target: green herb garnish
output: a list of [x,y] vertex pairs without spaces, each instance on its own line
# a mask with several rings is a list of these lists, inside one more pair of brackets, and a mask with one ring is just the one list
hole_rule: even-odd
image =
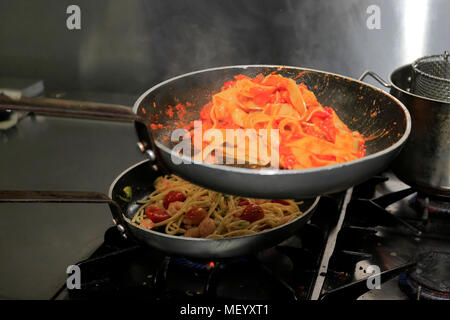
[[129,202],[132,200],[132,188],[129,186],[127,186],[123,188],[123,192],[124,196],[120,195],[119,196],[119,197],[122,201]]

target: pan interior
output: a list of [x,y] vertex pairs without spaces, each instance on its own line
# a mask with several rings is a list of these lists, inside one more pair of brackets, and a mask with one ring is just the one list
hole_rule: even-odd
[[[295,79],[299,83],[303,83],[314,92],[321,105],[333,108],[346,125],[352,130],[359,131],[367,140],[367,156],[384,150],[399,141],[407,131],[407,119],[404,112],[397,101],[379,89],[345,77],[313,70],[289,67],[259,66],[236,66],[206,70],[175,78],[149,90],[138,106],[137,113],[150,119],[151,123],[164,125],[164,129],[153,130],[157,143],[171,149],[176,144],[170,141],[171,133],[181,126],[199,118],[200,111],[205,104],[210,101],[213,95],[218,92],[226,81],[233,80],[235,75],[242,74],[250,77],[254,77],[260,74],[267,75],[273,73]],[[178,113],[174,107],[180,103],[188,106],[185,113]],[[174,112],[173,117],[168,111],[171,107]]]
[[[146,200],[150,194],[154,191],[153,183],[158,176],[162,175],[159,173],[154,171],[148,161],[144,161],[129,169],[119,176],[117,180],[114,182],[110,191],[110,197],[119,204],[124,215],[131,220],[134,216],[141,205],[136,202],[140,200]],[[312,198],[310,199],[301,199],[302,202],[299,206],[300,211],[304,213],[312,208],[317,198]],[[122,192],[125,187],[131,187],[132,191],[132,197],[131,201],[124,201]],[[298,219],[302,217],[301,215]]]

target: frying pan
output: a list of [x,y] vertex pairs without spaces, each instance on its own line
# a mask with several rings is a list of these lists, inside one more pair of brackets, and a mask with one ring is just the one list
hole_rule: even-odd
[[[316,70],[293,67],[258,65],[246,65],[215,68],[188,73],[165,81],[153,87],[141,95],[132,109],[102,104],[61,101],[49,99],[22,99],[14,101],[10,99],[2,99],[3,104],[0,109],[10,109],[31,111],[47,114],[134,121],[139,141],[138,145],[141,151],[147,154],[152,164],[156,164],[194,183],[216,191],[258,198],[306,198],[341,191],[360,183],[384,169],[394,159],[409,136],[411,128],[411,118],[406,108],[394,97],[375,87],[347,77]],[[191,159],[172,152],[175,143],[164,139],[178,126],[176,117],[172,118],[167,114],[168,107],[187,102],[191,104],[187,113],[182,120],[186,123],[199,118],[200,109],[211,99],[213,94],[219,92],[224,83],[239,74],[254,77],[261,73],[265,75],[276,73],[302,82],[316,94],[318,100],[322,105],[331,107],[350,129],[359,131],[366,139],[367,154],[364,158],[336,165],[310,169],[296,170],[253,169],[211,164]],[[150,123],[162,124],[169,128],[154,130],[150,127]]]
[[[34,191],[0,191],[0,202],[49,202],[82,203],[105,203],[109,205],[113,216],[113,220],[119,230],[124,236],[132,238],[141,243],[171,254],[200,258],[225,258],[245,255],[249,253],[274,246],[290,236],[309,221],[319,201],[319,197],[304,200],[298,207],[304,213],[298,218],[288,223],[272,229],[250,235],[221,239],[212,239],[190,238],[170,235],[156,231],[144,229],[133,225],[129,222],[137,212],[140,206],[136,201],[147,199],[148,195],[154,190],[152,182],[161,174],[152,169],[148,159],[127,169],[120,174],[111,185],[109,191],[109,197],[101,193],[91,192]],[[129,185],[132,189],[132,201],[124,201],[121,197],[123,189]]]

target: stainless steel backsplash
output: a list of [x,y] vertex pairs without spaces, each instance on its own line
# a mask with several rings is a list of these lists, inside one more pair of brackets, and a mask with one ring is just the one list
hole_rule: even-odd
[[[0,76],[44,78],[48,90],[75,90],[138,93],[163,80],[182,73],[210,67],[240,64],[278,64],[311,67],[357,78],[366,69],[371,69],[386,77],[395,68],[424,55],[442,52],[450,47],[450,0],[362,0],[291,0],[253,0],[239,1],[197,0],[193,1],[171,0],[145,1],[141,0],[123,1],[102,0],[52,1],[1,0],[0,5]],[[66,8],[73,3],[81,8],[81,30],[68,30],[66,26]],[[371,30],[367,27],[368,7],[372,5],[379,6],[381,29]]]

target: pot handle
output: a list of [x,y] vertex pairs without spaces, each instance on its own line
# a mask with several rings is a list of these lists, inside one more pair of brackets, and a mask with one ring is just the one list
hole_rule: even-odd
[[393,85],[388,82],[387,82],[374,72],[367,70],[360,76],[358,80],[361,81],[363,81],[367,76],[371,76],[373,78],[382,85],[387,88],[391,88],[392,86]]
[[110,208],[113,217],[113,221],[122,235],[126,238],[127,236],[126,232],[128,227],[128,225],[123,216],[120,206],[113,200],[104,194],[96,192],[50,191],[4,191],[0,190],[0,203],[101,203],[108,204]]

